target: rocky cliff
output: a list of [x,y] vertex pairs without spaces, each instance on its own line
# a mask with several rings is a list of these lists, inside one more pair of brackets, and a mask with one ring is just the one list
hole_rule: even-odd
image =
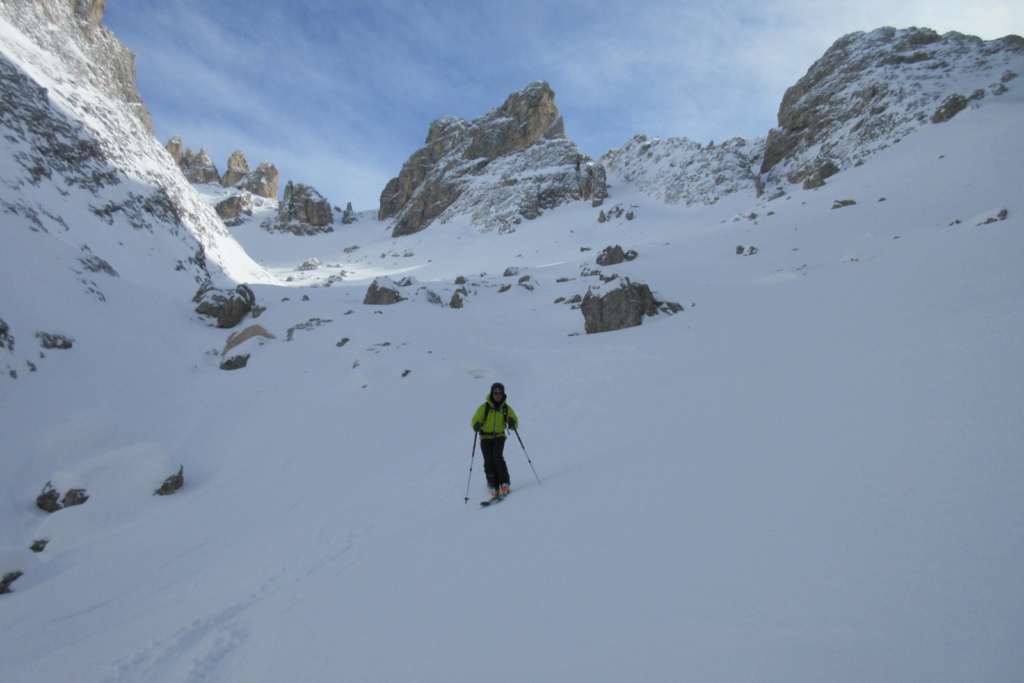
[[153,121],[137,90],[134,53],[115,38],[111,31],[101,23],[106,7],[106,0],[0,0],[0,14],[43,50],[57,57],[73,79],[95,88],[108,97],[123,103],[134,113],[149,133],[153,133]]
[[437,119],[430,125],[425,144],[406,161],[399,175],[390,181],[382,193],[378,215],[381,220],[394,219],[393,235],[397,237],[418,232],[435,220],[443,222],[450,216],[466,213],[484,230],[510,231],[523,219],[530,219],[565,202],[582,199],[603,199],[606,195],[603,170],[566,138],[563,121],[554,102],[554,93],[546,82],[535,82],[522,91],[511,94],[503,105],[470,122],[451,116]]
[[954,32],[941,35],[929,29],[911,28],[907,29],[881,28],[869,33],[855,32],[837,40],[800,80],[785,93],[778,114],[778,127],[769,132],[760,171],[768,185],[803,183],[808,187],[819,186],[830,174],[865,161],[872,154],[897,142],[921,127],[946,121],[973,101],[1005,93],[1006,83],[1016,78],[1024,48],[1024,39],[1014,36],[988,41]]
[[843,169],[864,163],[875,153],[897,143],[923,126],[946,122],[982,98],[1002,96],[1021,69],[1024,41],[1016,35],[989,41],[953,32],[942,36],[931,30],[882,28],[869,33],[857,32],[840,38],[783,97],[778,114],[778,126],[765,137],[749,140],[738,138],[707,146],[684,138],[658,139],[640,135],[599,159],[616,180],[631,183],[646,194],[669,203],[710,205],[729,194],[745,191],[777,197],[797,188],[812,189],[824,185],[828,178]]

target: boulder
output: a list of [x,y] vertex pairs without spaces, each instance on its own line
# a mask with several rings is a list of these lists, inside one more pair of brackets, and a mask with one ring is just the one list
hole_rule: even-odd
[[622,279],[614,278],[608,283],[591,287],[584,297],[580,308],[585,320],[585,333],[590,334],[617,330],[641,325],[644,317],[656,315],[658,311],[658,306],[649,287],[645,284],[633,282],[627,278]]
[[42,491],[37,497],[36,502],[37,507],[44,511],[51,513],[61,509],[60,498],[60,493],[52,487],[51,483],[47,482]]
[[83,504],[89,499],[89,495],[85,489],[77,488],[69,489],[61,499],[60,492],[52,486],[51,482],[47,482],[42,491],[37,497],[36,502],[37,507],[47,512],[55,512],[63,508],[75,506]]
[[238,222],[242,215],[252,216],[253,208],[252,195],[247,192],[239,195],[232,195],[221,201],[215,205],[215,209],[219,217],[226,222]]
[[184,484],[183,469],[183,465],[181,465],[177,473],[168,477],[158,489],[154,490],[154,495],[162,495],[160,496],[172,495],[182,488]]
[[243,284],[238,286],[233,290],[226,290],[215,288],[210,281],[206,281],[193,298],[193,302],[197,304],[196,312],[216,319],[216,326],[220,328],[233,328],[252,311],[255,305],[255,295],[249,287]]
[[605,248],[603,252],[597,256],[596,261],[598,265],[605,266],[617,265],[627,261],[631,261],[637,258],[638,254],[635,250],[624,251],[620,245],[613,245]]
[[390,278],[380,277],[375,279],[368,289],[363,301],[364,305],[391,305],[405,300],[398,291],[397,286]]

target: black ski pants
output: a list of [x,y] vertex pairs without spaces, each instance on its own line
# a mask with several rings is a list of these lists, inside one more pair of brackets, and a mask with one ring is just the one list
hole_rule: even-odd
[[503,454],[506,438],[503,436],[492,438],[482,438],[480,444],[488,486],[493,489],[499,488],[503,484],[510,484],[510,479],[508,469]]

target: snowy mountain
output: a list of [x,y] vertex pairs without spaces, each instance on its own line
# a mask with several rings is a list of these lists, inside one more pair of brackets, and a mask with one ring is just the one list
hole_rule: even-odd
[[[437,225],[394,238],[395,221],[366,214],[329,232],[302,236],[261,227],[279,211],[276,200],[258,201],[229,233],[212,209],[231,189],[186,183],[171,156],[150,136],[138,102],[87,69],[87,54],[114,39],[96,19],[96,2],[0,3],[0,86],[4,92],[0,274],[0,590],[0,675],[5,680],[171,681],[416,680],[1009,681],[1021,677],[1024,550],[1024,426],[1024,277],[1017,261],[1024,239],[1024,93],[1019,40],[925,39],[920,31],[857,33],[838,42],[865,84],[889,83],[862,123],[826,109],[818,88],[839,88],[833,51],[785,96],[779,126],[762,141],[695,142],[637,138],[598,161],[607,168],[607,200],[558,202],[503,233],[457,207]],[[494,381],[503,381],[522,424],[506,443],[514,494],[493,509],[475,504],[487,494],[470,418]],[[680,304],[620,331],[586,335],[582,301],[626,281],[648,285],[656,300]],[[225,330],[197,311],[196,292],[244,285],[256,304],[237,327]],[[393,285],[401,302],[364,304],[373,283]],[[185,485],[171,496],[153,493],[180,470]],[[954,115],[933,117],[955,93],[967,101]],[[875,120],[893,122],[876,138],[859,136]],[[54,491],[57,511],[40,510],[36,497]]]

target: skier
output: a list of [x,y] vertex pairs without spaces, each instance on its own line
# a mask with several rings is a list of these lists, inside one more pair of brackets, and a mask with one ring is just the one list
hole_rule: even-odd
[[506,437],[506,429],[517,429],[518,420],[514,410],[507,404],[503,383],[494,383],[491,388],[491,392],[487,399],[476,411],[472,420],[472,426],[475,432],[479,433],[485,473],[492,499],[500,499],[510,492],[510,479],[503,453]]

